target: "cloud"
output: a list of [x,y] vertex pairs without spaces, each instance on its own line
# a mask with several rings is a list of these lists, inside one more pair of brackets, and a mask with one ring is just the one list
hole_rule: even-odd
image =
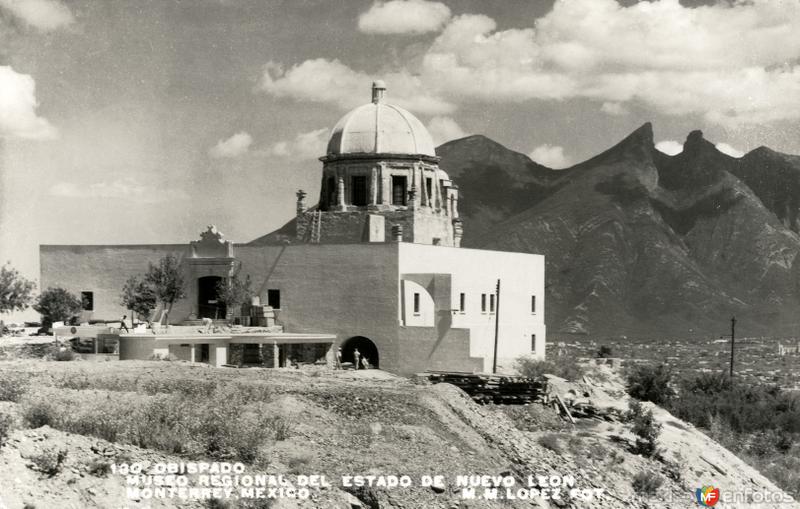
[[560,169],[568,167],[572,164],[569,158],[565,157],[563,147],[559,146],[555,146],[547,144],[543,144],[533,149],[528,156],[533,160],[538,163],[553,169]]
[[30,75],[20,74],[15,71],[9,66],[0,66],[0,136],[11,138],[40,139],[51,139],[57,136],[57,130],[44,118],[37,116],[36,110],[38,105],[35,92],[35,81]]
[[446,22],[450,19],[451,13],[450,9],[443,3],[423,0],[393,0],[386,2],[375,2],[369,10],[359,16],[358,23],[359,30],[366,33],[385,34],[415,34],[439,31]]
[[10,12],[15,16],[22,20],[28,25],[33,27],[41,31],[52,31],[66,26],[74,22],[74,18],[69,8],[60,2],[55,0],[0,0],[0,7]]
[[673,156],[678,154],[683,151],[683,144],[677,141],[673,140],[664,140],[655,144],[655,148],[661,152],[668,155]]
[[119,199],[124,199],[147,204],[189,199],[189,194],[179,189],[164,189],[157,187],[144,185],[131,178],[126,178],[121,180],[110,182],[101,182],[93,183],[87,186],[80,186],[72,182],[60,182],[51,186],[48,191],[49,196],[86,199],[90,198]]
[[280,141],[273,144],[265,151],[267,155],[296,159],[316,159],[326,154],[327,143],[330,135],[330,130],[325,128],[297,134],[294,139]]
[[627,109],[620,104],[615,102],[603,102],[601,106],[601,111],[613,116],[619,116],[626,115],[629,113]]
[[[262,81],[262,90],[274,96],[335,104],[346,109],[366,102],[368,84],[375,78],[385,78],[390,88],[390,100],[413,111],[431,115],[449,115],[463,104],[586,99],[597,102],[605,114],[624,114],[632,105],[666,115],[698,115],[713,123],[731,126],[800,119],[800,14],[800,1],[740,0],[686,8],[677,0],[654,0],[623,6],[616,0],[556,0],[551,11],[522,28],[499,29],[493,19],[485,15],[465,14],[450,18],[432,42],[389,73],[381,75],[356,70],[337,60],[309,59],[284,71],[281,65],[269,64]],[[387,8],[391,1],[373,6]]]
[[219,140],[217,144],[209,150],[209,155],[214,158],[233,158],[247,153],[253,141],[251,135],[243,131],[233,135],[229,138],[225,140]]
[[265,65],[259,86],[259,90],[276,97],[285,97],[300,101],[334,104],[342,109],[350,109],[367,102],[371,99],[370,85],[375,79],[382,79],[387,82],[389,100],[393,103],[417,113],[436,115],[450,113],[456,108],[449,102],[429,93],[421,79],[404,70],[372,76],[352,69],[338,60],[329,60],[320,58],[305,61],[286,70],[282,64],[270,62]]
[[740,158],[745,155],[745,152],[738,149],[726,143],[722,142],[716,144],[715,147],[721,152],[735,158]]
[[467,134],[459,124],[453,119],[449,117],[440,117],[433,117],[428,123],[427,128],[433,139],[435,144],[439,145],[448,141],[465,137]]

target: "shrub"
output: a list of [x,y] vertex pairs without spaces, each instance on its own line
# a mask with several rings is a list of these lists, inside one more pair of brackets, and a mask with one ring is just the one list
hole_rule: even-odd
[[557,434],[549,433],[538,438],[538,443],[544,447],[559,454],[563,452],[563,447]]
[[88,472],[92,475],[98,477],[106,477],[111,470],[111,463],[105,460],[93,460],[88,466]]
[[14,419],[9,415],[4,413],[0,413],[0,448],[5,444],[7,440],[13,425]]
[[57,361],[72,361],[76,359],[74,351],[68,347],[63,348],[59,348],[55,351],[53,355],[53,359]]
[[657,440],[661,430],[661,425],[656,423],[651,409],[644,411],[641,402],[633,399],[629,401],[629,409],[625,416],[625,421],[631,423],[632,427],[631,431],[636,435],[636,440],[633,452],[640,454],[646,457],[653,457],[657,452]]
[[23,418],[28,427],[33,428],[38,428],[47,425],[55,427],[57,413],[55,407],[50,403],[44,400],[36,400],[34,401],[28,401],[23,404]]
[[286,464],[289,468],[289,473],[297,475],[303,473],[303,469],[310,463],[312,456],[307,452],[302,451],[298,451],[290,454],[290,455],[286,460]]
[[540,378],[546,374],[554,375],[569,380],[579,380],[584,374],[584,370],[578,363],[576,358],[572,356],[557,356],[550,360],[542,360],[530,357],[521,357],[516,360],[516,369],[521,375],[532,378]]
[[643,401],[649,401],[662,406],[669,402],[675,395],[674,391],[670,386],[672,378],[672,371],[667,365],[663,364],[657,366],[649,365],[639,365],[627,374],[627,390],[630,396]]
[[52,477],[60,472],[67,457],[67,449],[46,449],[35,455],[29,458],[36,468],[36,469],[48,476]]
[[653,472],[639,472],[633,477],[632,485],[637,494],[651,495],[655,495],[657,491],[662,485],[664,481],[663,477]]
[[608,345],[601,345],[598,350],[597,353],[597,357],[602,359],[607,358],[609,358],[613,356],[613,352],[612,348]]
[[27,381],[23,375],[11,372],[0,372],[0,401],[7,401],[18,402],[20,398],[26,391],[26,383]]

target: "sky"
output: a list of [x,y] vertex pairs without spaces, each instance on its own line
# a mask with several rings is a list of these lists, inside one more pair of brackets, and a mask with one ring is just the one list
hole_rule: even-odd
[[653,122],[658,149],[676,154],[690,130],[699,129],[723,151],[737,157],[763,144],[788,154],[800,152],[800,0],[651,0],[443,0],[102,0],[0,0],[0,261],[7,261],[36,281],[39,244],[184,243],[195,238],[212,223],[231,240],[245,243],[285,223],[293,215],[296,190],[319,193],[320,163],[331,127],[351,108],[369,101],[371,81],[382,78],[388,85],[387,101],[409,109],[427,125],[437,143],[481,133],[550,167],[563,169],[610,147],[645,122]]

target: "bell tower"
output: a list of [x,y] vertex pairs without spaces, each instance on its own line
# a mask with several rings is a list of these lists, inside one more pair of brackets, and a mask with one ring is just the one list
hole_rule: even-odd
[[460,247],[462,228],[458,213],[458,188],[439,166],[432,138],[422,123],[411,112],[385,102],[386,86],[381,80],[372,84],[371,102],[355,109],[344,116],[333,129],[325,156],[320,158],[323,166],[319,205],[310,210],[305,203],[305,193],[298,191],[297,214],[297,241],[325,243],[378,242],[396,239],[408,242]]

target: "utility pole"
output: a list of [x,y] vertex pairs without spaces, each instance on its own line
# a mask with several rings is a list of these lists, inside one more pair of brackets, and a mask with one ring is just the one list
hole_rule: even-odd
[[730,369],[730,376],[732,380],[734,373],[734,363],[735,341],[735,329],[736,319],[734,315],[731,319],[731,346]]
[[495,330],[494,347],[493,364],[492,373],[496,375],[497,367],[498,338],[499,336],[499,321],[500,299],[500,292],[501,284],[499,278],[496,285],[496,297],[495,320]]

